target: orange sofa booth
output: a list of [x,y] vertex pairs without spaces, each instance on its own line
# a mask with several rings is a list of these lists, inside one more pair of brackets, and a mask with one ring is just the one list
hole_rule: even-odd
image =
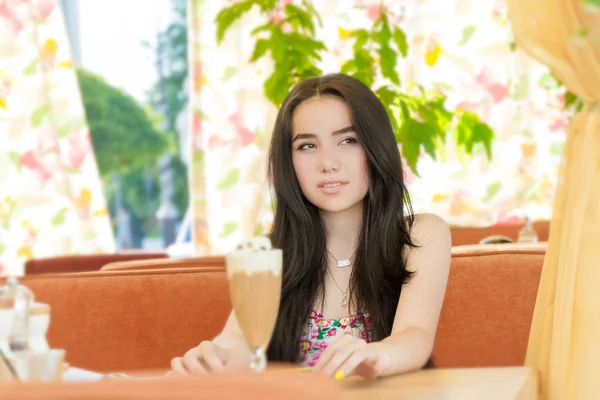
[[[215,258],[213,266],[205,262],[203,266],[191,259],[186,261],[165,260],[150,263],[146,269],[118,270],[25,276],[21,281],[35,293],[37,301],[48,303],[51,307],[51,321],[47,339],[52,347],[66,349],[66,361],[73,366],[100,372],[109,372],[168,368],[170,359],[180,355],[203,340],[211,339],[222,329],[231,308],[222,258]],[[434,363],[439,367],[473,367],[523,365],[532,315],[545,252],[545,245],[504,245],[462,246],[453,248],[451,272],[433,354]]]
[[[456,226],[451,226],[452,240],[453,246],[460,246],[474,244],[479,244],[481,240],[494,236],[505,236],[517,241],[519,232],[524,226],[524,224],[504,224],[484,227]],[[539,242],[547,242],[549,237],[550,221],[545,220],[532,223],[534,229],[537,233]]]
[[[111,254],[73,255],[34,259],[27,260],[24,267],[25,275],[71,272],[81,272],[111,269],[145,269],[148,263],[153,264],[149,260],[156,259],[156,264],[161,265],[168,256],[166,252],[142,251],[130,251]],[[523,224],[510,224],[506,225],[497,225],[485,227],[463,227],[455,226],[451,227],[453,246],[477,244],[482,240],[494,236],[505,236],[517,241],[519,229],[523,228]],[[179,260],[180,265],[187,267],[192,263],[202,265],[224,265],[224,257],[205,257],[192,260]],[[540,242],[546,242],[548,238],[550,221],[538,221],[533,224]],[[128,262],[137,260],[140,262],[129,264]]]
[[36,258],[27,260],[24,265],[24,271],[25,275],[72,272],[98,271],[105,265],[116,262],[127,261],[157,259],[164,259],[168,257],[167,253],[163,252],[135,251],[124,252],[108,254],[72,255],[59,256],[43,258]]

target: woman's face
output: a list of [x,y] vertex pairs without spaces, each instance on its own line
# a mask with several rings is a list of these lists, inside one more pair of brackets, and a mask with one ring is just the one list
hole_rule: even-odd
[[307,99],[294,110],[292,125],[292,156],[294,169],[304,196],[313,204],[323,211],[332,213],[344,211],[361,205],[368,191],[369,182],[366,156],[352,125],[350,109],[344,101],[334,96],[322,95]]

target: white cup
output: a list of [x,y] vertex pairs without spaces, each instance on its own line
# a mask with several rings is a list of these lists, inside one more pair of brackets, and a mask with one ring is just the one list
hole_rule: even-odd
[[8,354],[9,350],[9,338],[11,331],[13,323],[13,312],[12,308],[0,308],[0,349],[4,354]]
[[61,379],[64,365],[65,350],[61,349],[52,349],[45,351],[34,351],[30,350],[14,352],[10,355],[9,359],[21,382],[41,381],[44,382],[57,381]]
[[50,308],[47,304],[41,303],[34,303],[30,308],[28,322],[28,341],[29,349],[37,352],[41,352],[49,350],[49,346],[46,339],[46,335],[50,322]]

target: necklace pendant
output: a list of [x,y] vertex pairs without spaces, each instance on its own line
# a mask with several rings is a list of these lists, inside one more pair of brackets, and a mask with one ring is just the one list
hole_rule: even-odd
[[339,268],[343,268],[347,267],[351,265],[351,260],[349,259],[346,259],[342,260],[338,260],[337,263],[337,267]]
[[345,307],[346,307],[348,303],[347,298],[347,294],[344,294],[341,305]]

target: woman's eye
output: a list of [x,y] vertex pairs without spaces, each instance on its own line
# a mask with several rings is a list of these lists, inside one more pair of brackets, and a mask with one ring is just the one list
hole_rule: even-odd
[[341,143],[346,144],[353,144],[358,142],[358,140],[356,138],[352,137],[346,137],[348,138],[344,138]]
[[311,143],[304,143],[306,144],[301,144],[298,148],[298,150],[304,151],[305,150],[309,150],[315,148],[315,145]]

